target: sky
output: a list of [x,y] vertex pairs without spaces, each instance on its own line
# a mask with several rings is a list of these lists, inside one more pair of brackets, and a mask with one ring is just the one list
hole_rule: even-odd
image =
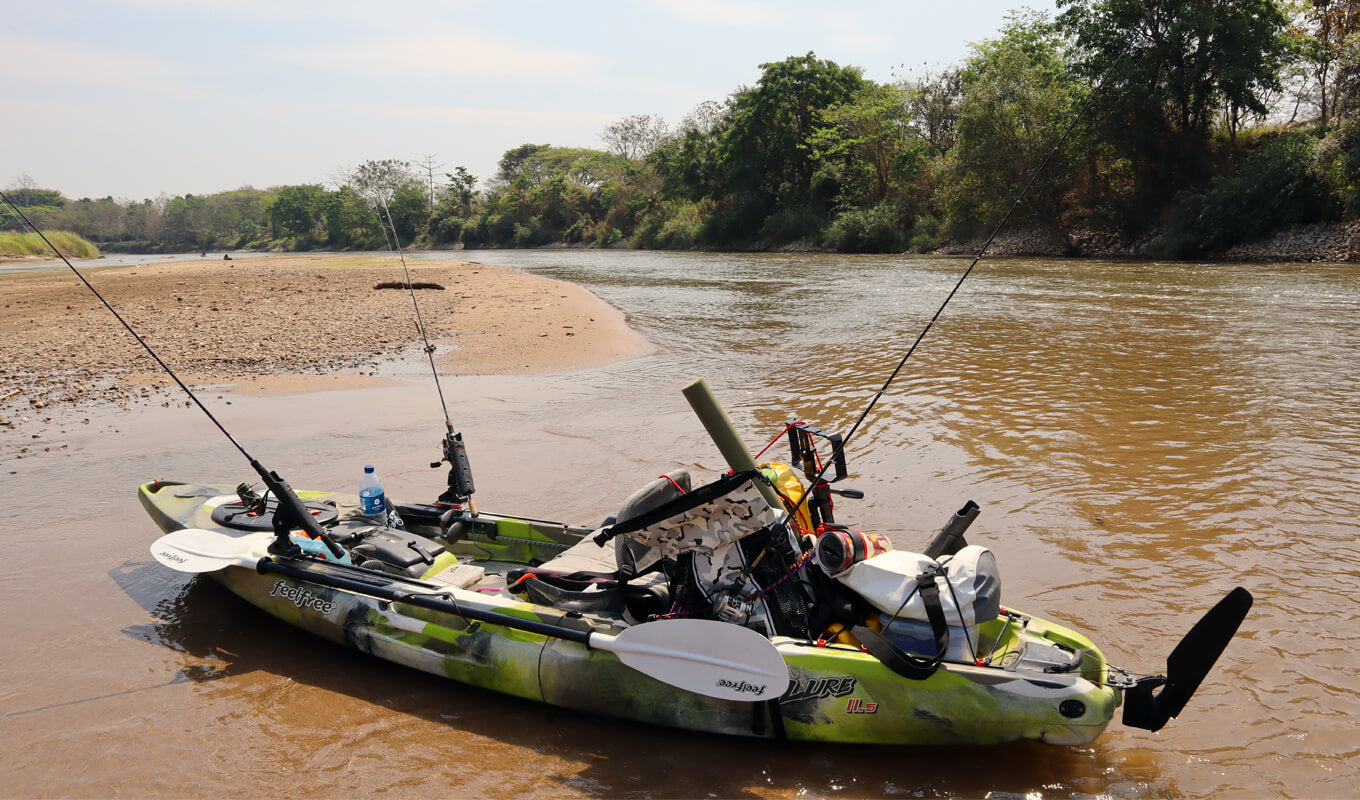
[[702,101],[724,101],[734,90],[757,83],[761,64],[808,53],[862,70],[867,79],[884,82],[960,64],[973,43],[995,37],[1011,12],[1027,5],[1052,12],[1052,2],[1015,0],[887,0],[827,2],[796,0],[503,0],[496,2],[449,0],[57,0],[10,4],[0,34],[0,184],[13,187],[22,176],[71,197],[138,199],[306,183],[332,184],[335,177],[365,160],[390,158],[438,164],[436,178],[460,165],[484,182],[506,150],[525,143],[604,148],[599,134],[610,124],[630,114],[659,115],[673,126]]

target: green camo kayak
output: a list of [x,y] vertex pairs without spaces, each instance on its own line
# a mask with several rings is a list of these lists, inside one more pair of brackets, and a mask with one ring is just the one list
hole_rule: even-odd
[[[615,654],[569,641],[469,619],[466,614],[479,610],[612,635],[628,629],[628,616],[602,609],[578,611],[526,599],[506,583],[526,567],[549,573],[556,563],[592,546],[588,528],[481,512],[453,538],[437,524],[442,508],[418,505],[397,505],[405,530],[392,529],[357,513],[358,497],[331,493],[297,493],[338,541],[374,557],[366,570],[303,557],[265,559],[303,566],[295,575],[231,565],[210,572],[211,576],[246,601],[308,632],[400,664],[484,688],[577,710],[695,731],[797,740],[905,744],[988,744],[1023,739],[1070,745],[1091,742],[1108,726],[1122,695],[1102,654],[1086,637],[1056,624],[1010,610],[978,624],[972,663],[944,662],[925,679],[906,679],[859,646],[780,635],[769,637],[788,669],[788,689],[773,703],[717,699],[681,689],[626,666]],[[233,487],[157,481],[140,486],[139,499],[162,530],[197,529],[242,543],[269,538],[267,521],[248,516]],[[330,586],[324,570],[365,574],[384,591]],[[441,595],[464,613],[382,598]]]

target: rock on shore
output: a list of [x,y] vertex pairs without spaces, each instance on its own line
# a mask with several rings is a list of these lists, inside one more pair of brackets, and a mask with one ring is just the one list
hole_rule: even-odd
[[[1212,260],[1237,262],[1360,262],[1360,220],[1346,222],[1299,225],[1283,229],[1264,239],[1237,245],[1216,256]],[[1002,231],[987,252],[996,256],[1080,257],[1101,258],[1151,258],[1162,232],[1153,231],[1131,242],[1121,240],[1116,234],[1084,230],[1062,232],[1046,227],[1029,227]],[[959,242],[950,242],[932,252],[943,255],[975,255],[986,241],[985,235]]]

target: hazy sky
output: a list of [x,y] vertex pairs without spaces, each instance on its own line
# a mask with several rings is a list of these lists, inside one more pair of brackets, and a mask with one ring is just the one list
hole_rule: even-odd
[[1009,12],[1025,5],[1051,11],[1052,2],[1013,0],[904,0],[817,2],[766,0],[640,0],[636,2],[401,0],[294,2],[287,0],[55,0],[10,3],[0,18],[0,107],[0,184],[9,187],[20,174],[72,197],[141,198],[297,183],[325,183],[340,170],[369,159],[435,157],[446,172],[461,164],[483,180],[490,177],[502,152],[525,142],[598,148],[604,126],[629,114],[657,114],[674,124],[703,100],[719,100],[759,79],[759,64],[808,53],[862,69],[877,82],[962,61],[970,43],[995,36]]

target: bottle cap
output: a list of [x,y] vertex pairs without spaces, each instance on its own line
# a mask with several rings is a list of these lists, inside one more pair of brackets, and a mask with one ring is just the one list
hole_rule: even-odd
[[371,465],[366,465],[364,468],[364,472],[367,473],[373,473],[375,468]]

